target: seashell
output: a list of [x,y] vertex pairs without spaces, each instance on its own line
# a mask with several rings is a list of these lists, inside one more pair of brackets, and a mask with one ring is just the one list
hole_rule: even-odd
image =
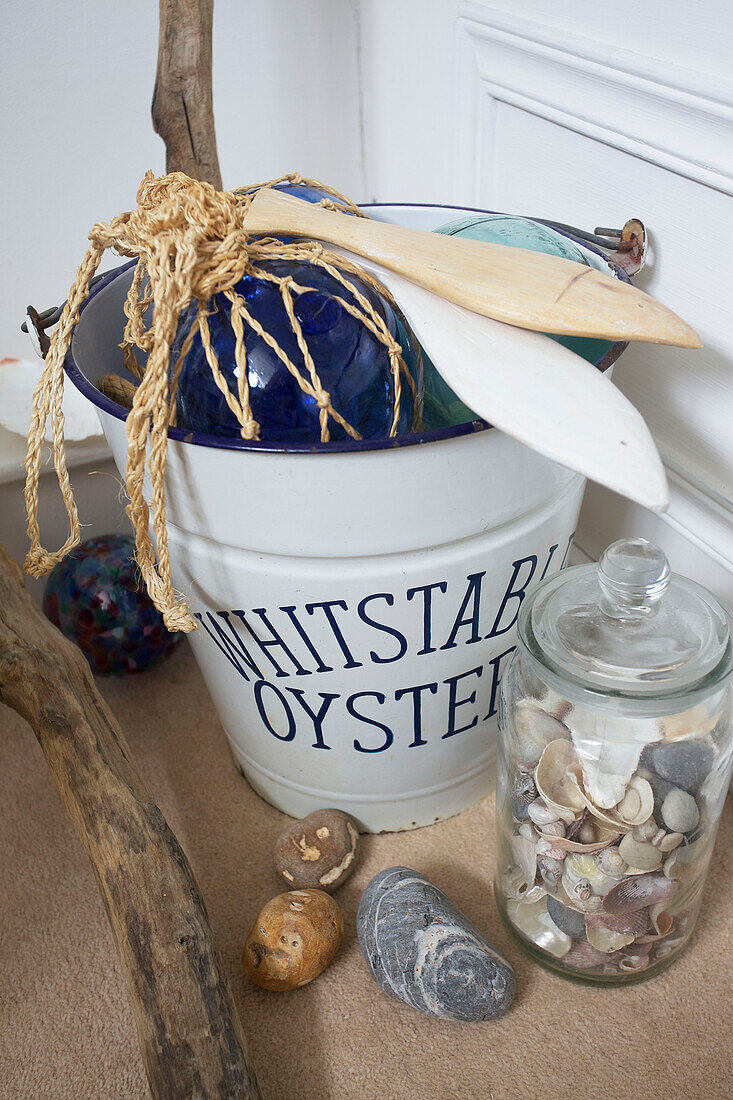
[[563,865],[562,861],[543,855],[537,857],[537,865],[543,882],[555,888],[562,878]]
[[672,915],[667,911],[663,903],[654,906],[650,909],[649,914],[654,931],[646,935],[637,937],[637,942],[641,944],[652,943],[669,934],[674,923]]
[[576,892],[576,884],[580,881],[589,883],[592,893],[601,896],[605,894],[620,881],[620,876],[612,876],[605,873],[599,867],[593,854],[587,854],[569,853],[565,861],[565,867],[563,875],[563,886],[570,897]]
[[604,911],[586,914],[585,920],[587,928],[605,928],[611,931],[626,934],[632,933],[635,938],[644,934],[650,925],[646,908],[629,913],[621,914],[612,914]]
[[622,831],[646,822],[653,812],[654,806],[654,794],[650,783],[644,778],[637,776],[632,777],[621,802],[615,808],[605,809],[596,805],[583,789],[580,775],[577,770],[574,774],[578,786],[579,796],[592,816],[610,826]]
[[663,860],[663,854],[649,842],[640,842],[634,839],[630,834],[626,834],[622,839],[619,846],[620,853],[629,866],[650,872],[660,866]]
[[566,826],[559,820],[540,826],[540,832],[543,836],[557,838],[564,838],[566,833]]
[[684,840],[684,836],[681,832],[664,833],[662,830],[662,836],[658,843],[654,841],[655,844],[662,852],[667,853],[674,851]]
[[606,912],[614,914],[626,914],[669,899],[675,896],[679,890],[679,883],[671,881],[663,875],[652,873],[624,879],[607,893],[603,899],[602,906]]
[[573,938],[583,938],[585,934],[585,918],[582,912],[565,905],[553,896],[547,896],[547,909],[551,918],[560,930]]
[[507,915],[513,926],[534,944],[555,957],[562,958],[568,953],[572,944],[571,938],[557,927],[547,911],[546,899],[531,903],[511,899],[507,903]]
[[576,969],[592,969],[605,964],[607,960],[607,955],[593,947],[587,940],[580,940],[572,944],[574,945],[564,958],[564,963]]
[[539,701],[543,710],[563,723],[567,714],[572,708],[572,704],[566,699],[550,688],[545,687]]
[[534,842],[523,836],[517,835],[513,835],[510,839],[511,850],[515,862],[521,869],[524,876],[529,884],[534,884],[536,873],[536,855]]
[[583,843],[564,837],[553,838],[553,846],[565,851],[589,855],[598,852],[617,841],[621,835],[617,832],[608,832],[603,828],[599,827],[596,831],[589,834],[598,838],[592,843]]
[[651,786],[647,780],[638,776],[632,776],[623,799],[616,806],[615,813],[622,822],[632,826],[636,826],[644,823],[651,817],[654,805],[654,794]]
[[[32,408],[33,393],[40,378],[43,367],[42,361],[30,361],[7,358],[0,360],[0,426],[14,433],[27,437]],[[80,440],[102,435],[102,430],[93,405],[82,396],[75,386],[65,386],[63,395],[64,433],[66,440]],[[51,418],[49,416],[46,427],[46,442],[52,442]]]
[[628,865],[621,854],[619,848],[615,846],[610,846],[600,851],[596,856],[596,863],[603,874],[613,877],[621,877],[626,871]]
[[637,972],[646,969],[649,964],[649,957],[647,953],[637,952],[636,951],[632,954],[624,954],[618,963],[618,968],[624,972]]
[[537,799],[537,790],[532,775],[526,773],[521,775],[515,783],[512,794],[513,799],[522,804],[528,805]]
[[686,791],[679,788],[673,788],[667,795],[662,805],[661,815],[664,823],[671,832],[689,833],[697,827],[700,817],[698,806],[693,796]]
[[569,739],[569,733],[565,725],[542,708],[536,699],[524,698],[516,703],[513,713],[513,721],[515,733],[514,744],[515,753],[521,763],[534,768],[537,765],[546,746],[556,739]]
[[706,867],[712,851],[712,840],[711,836],[704,836],[689,844],[680,845],[670,853],[665,860],[663,867],[663,872],[666,877],[676,881],[689,878],[695,875],[701,875]]
[[555,845],[554,842],[557,838],[546,839],[540,838],[535,847],[536,852],[538,856],[543,856],[560,861],[564,860],[566,853],[562,848]]
[[557,811],[548,807],[539,797],[528,806],[528,815],[533,822],[539,826],[545,825],[560,820]]
[[545,896],[547,890],[541,886],[535,886],[530,883],[520,867],[514,867],[503,874],[501,880],[502,890],[506,898],[522,899],[528,901],[535,901]]
[[535,771],[535,780],[540,796],[548,807],[556,812],[559,818],[566,824],[571,824],[585,807],[575,778],[571,769],[578,765],[571,743],[566,740],[557,739],[549,743],[544,750]]
[[601,925],[587,928],[586,934],[589,943],[599,951],[608,954],[616,951],[626,946],[634,941],[634,934],[614,931]]
[[662,729],[658,719],[627,718],[608,714],[575,705],[565,720],[581,764],[584,783],[593,804],[600,809],[611,809],[623,800],[628,786],[637,768],[642,750],[646,745],[662,740]]
[[538,838],[539,835],[536,829],[528,823],[523,823],[519,825],[518,833],[519,835],[529,840],[534,844]]
[[644,822],[633,827],[631,834],[633,839],[641,843],[648,842],[652,842],[658,831],[658,827],[653,817],[650,817]]
[[665,743],[681,739],[691,739],[698,738],[713,730],[721,715],[721,710],[713,712],[704,702],[683,712],[660,719]]

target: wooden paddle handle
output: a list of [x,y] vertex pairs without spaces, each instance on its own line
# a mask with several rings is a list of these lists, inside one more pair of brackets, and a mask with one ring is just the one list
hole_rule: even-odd
[[609,275],[569,260],[509,246],[481,242],[417,230],[370,219],[352,218],[268,188],[258,191],[246,214],[245,225],[254,232],[288,233],[320,239],[345,248],[407,278],[439,296],[478,313],[526,329],[614,340],[633,340],[689,347],[702,346],[698,335],[674,313],[639,289]]
[[225,972],[213,943],[204,903],[187,858],[151,795],[136,772],[120,728],[96,688],[85,658],[44,616],[24,590],[21,570],[0,546],[0,700],[16,710],[33,728],[64,806],[93,865],[117,945],[132,1001],[145,1068],[153,1098],[168,1100],[196,1097],[202,1100],[256,1100],[260,1094]]

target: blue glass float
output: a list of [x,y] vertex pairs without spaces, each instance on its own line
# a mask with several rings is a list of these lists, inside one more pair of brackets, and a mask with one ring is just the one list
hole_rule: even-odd
[[[551,228],[526,218],[496,213],[474,215],[441,226],[436,232],[468,239],[517,247],[552,255],[590,266],[585,254],[572,240]],[[426,429],[453,425],[476,419],[476,414],[463,403],[444,381],[423,351],[424,375],[424,422]],[[611,342],[587,338],[546,333],[552,338],[590,363],[597,363],[612,346]]]
[[[394,407],[394,382],[387,348],[365,326],[338,303],[337,297],[357,306],[356,298],[323,268],[302,261],[270,259],[257,262],[262,270],[281,278],[291,276],[295,283],[312,289],[294,296],[294,308],[323,387],[330,394],[332,406],[366,439],[386,437],[390,433]],[[285,444],[321,442],[319,410],[316,400],[304,392],[270,345],[245,322],[244,327],[251,409],[263,440]],[[213,379],[199,335],[197,333],[179,378],[177,426],[194,432],[220,436],[240,436],[240,426]],[[277,284],[247,275],[233,289],[245,299],[248,312],[276,340],[305,378],[309,377]],[[399,434],[416,428],[422,400],[422,361],[419,348],[406,335],[388,301],[361,280],[349,274],[348,278],[368,300],[402,347],[404,361],[417,387],[417,400],[403,376]],[[210,335],[221,369],[233,395],[238,393],[234,333],[231,325],[229,300],[219,293],[208,303]],[[193,304],[182,317],[170,359],[173,366],[197,307]],[[332,441],[351,438],[333,418],[328,421]]]
[[52,571],[46,585],[43,601],[43,612],[63,633],[80,647],[94,672],[105,674],[122,674],[138,672],[159,662],[168,655],[183,635],[167,631],[160,614],[151,601],[133,558],[135,547],[133,536],[107,535],[87,540],[69,553]]

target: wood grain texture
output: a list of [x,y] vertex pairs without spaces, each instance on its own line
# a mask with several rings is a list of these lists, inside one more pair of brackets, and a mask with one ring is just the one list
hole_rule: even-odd
[[93,865],[126,976],[151,1094],[158,1100],[179,1100],[184,1097],[256,1100],[260,1095],[226,976],[213,943],[205,906],[186,856],[148,790],[137,775],[118,724],[98,692],[83,653],[51,625],[24,590],[19,567],[0,546],[0,701],[15,709],[33,728],[64,806]]
[[523,328],[616,340],[631,340],[689,347],[701,347],[699,337],[681,318],[637,288],[588,267],[563,259],[512,247],[445,236],[364,219],[346,219],[341,215],[266,188],[258,193],[249,208],[245,221],[253,232],[286,232],[328,241],[371,260],[454,303],[497,320]]
[[221,189],[222,183],[217,150],[213,109],[212,74],[212,46],[213,0],[160,0],[160,25],[157,70],[152,106],[153,127],[166,144],[166,168],[168,172],[180,170],[193,178],[208,182]]

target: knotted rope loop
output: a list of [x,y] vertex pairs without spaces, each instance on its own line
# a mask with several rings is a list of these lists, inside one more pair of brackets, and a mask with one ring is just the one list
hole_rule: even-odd
[[[348,296],[334,295],[336,302],[386,346],[395,390],[391,435],[397,431],[401,405],[401,377],[406,377],[414,395],[417,389],[383,317],[349,277],[354,276],[392,302],[391,296],[369,273],[318,243],[303,241],[287,244],[273,237],[252,237],[247,231],[246,214],[253,195],[242,190],[225,192],[176,172],[158,178],[147,172],[137,191],[137,208],[91,228],[89,246],[72,285],[34,394],[28,441],[25,496],[30,544],[25,569],[36,578],[45,574],[80,541],[80,525],[67,470],[62,404],[65,357],[93,276],[107,248],[138,261],[124,304],[125,325],[121,347],[126,367],[139,381],[126,422],[128,448],[126,470],[127,512],[135,532],[137,562],[149,593],[169,629],[189,632],[197,627],[186,601],[172,586],[166,520],[165,476],[169,427],[176,423],[179,382],[195,337],[199,337],[211,374],[245,440],[259,440],[266,432],[252,414],[248,376],[245,325],[271,347],[300,388],[318,404],[321,441],[329,441],[331,419],[355,440],[361,436],[333,406],[330,395],[323,386],[294,306],[295,297],[316,290],[291,276],[280,276],[267,269],[267,261],[284,260],[320,267],[342,285]],[[69,523],[68,538],[57,552],[48,552],[41,545],[38,518],[38,489],[47,418],[51,417],[54,464]],[[302,370],[259,322],[235,287],[246,274],[277,286],[303,362]],[[208,320],[208,305],[217,294],[227,298],[235,346],[237,393],[231,392],[212,343]],[[331,196],[322,203],[343,213],[365,216],[349,199],[325,185],[294,174],[267,183],[291,182],[321,188]],[[171,358],[182,313],[194,303],[195,313],[172,367]],[[151,499],[146,501],[143,489],[146,471],[150,475]]]

